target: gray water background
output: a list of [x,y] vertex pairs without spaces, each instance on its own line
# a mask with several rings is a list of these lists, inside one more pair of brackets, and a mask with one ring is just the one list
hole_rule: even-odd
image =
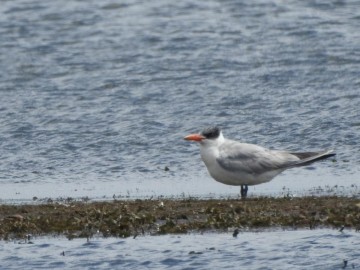
[[[75,239],[70,241],[63,237],[44,238],[33,238],[30,244],[23,241],[0,242],[1,254],[0,269],[126,269],[191,269],[195,270],[222,269],[302,269],[317,269],[322,270],[343,269],[360,269],[359,232],[346,230],[342,233],[336,230],[323,229],[316,230],[245,232],[240,233],[237,238],[232,237],[232,233],[213,233],[178,235],[150,236],[124,239],[95,237],[88,242],[84,239]],[[346,267],[344,268],[344,261],[346,261]]]
[[358,195],[360,152],[358,148],[360,135],[360,1],[354,1],[160,1],[55,1],[14,0],[0,2],[0,198],[4,202],[30,200],[34,197],[88,197],[93,198],[171,196],[237,196],[239,188],[222,185],[211,179],[200,159],[198,147],[182,140],[185,135],[211,125],[219,125],[227,137],[268,147],[296,151],[332,148],[337,152],[336,162],[326,161],[307,168],[290,170],[269,183],[251,188],[248,194],[257,195],[306,194],[322,190],[345,195]]

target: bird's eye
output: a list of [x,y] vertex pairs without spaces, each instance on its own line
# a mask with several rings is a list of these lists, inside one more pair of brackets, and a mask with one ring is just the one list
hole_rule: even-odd
[[202,131],[201,134],[208,139],[213,139],[217,138],[220,134],[220,129],[217,127],[212,127],[208,128]]

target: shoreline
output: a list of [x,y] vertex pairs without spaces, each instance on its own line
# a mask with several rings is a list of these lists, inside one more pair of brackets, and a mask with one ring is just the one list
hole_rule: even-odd
[[193,198],[171,199],[166,198],[104,201],[76,201],[68,200],[19,205],[0,204],[0,240],[24,239],[29,235],[37,236],[48,235],[65,235],[68,239],[79,238],[90,238],[94,235],[99,235],[105,237],[135,237],[139,235],[159,235],[163,234],[214,231],[226,231],[238,229],[244,231],[272,228],[279,228],[294,229],[303,228],[314,229],[324,227],[335,228],[339,229],[343,227],[360,231],[360,198],[330,196],[322,197],[306,196],[308,197],[285,197],[281,198],[263,197],[250,197],[244,200],[234,199],[207,199]]

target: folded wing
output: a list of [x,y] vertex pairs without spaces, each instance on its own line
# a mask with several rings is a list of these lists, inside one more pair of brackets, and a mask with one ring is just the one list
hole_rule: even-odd
[[270,150],[256,145],[241,143],[234,141],[228,141],[221,146],[219,150],[219,156],[217,159],[218,164],[223,168],[234,173],[239,172],[245,172],[254,175],[260,175],[272,171],[281,171],[293,167],[304,166],[316,161],[336,155],[330,151],[293,153],[284,151]]

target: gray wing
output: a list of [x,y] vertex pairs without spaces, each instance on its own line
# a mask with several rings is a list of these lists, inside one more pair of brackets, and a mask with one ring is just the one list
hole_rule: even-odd
[[220,154],[217,160],[218,164],[223,168],[229,171],[235,172],[244,172],[255,175],[259,175],[270,171],[281,170],[294,166],[299,160],[299,158],[289,153],[281,151],[274,151],[256,145],[241,143],[234,141],[228,141],[219,148]]
[[289,153],[296,156],[301,160],[294,165],[296,166],[305,166],[317,161],[329,158],[330,157],[332,157],[336,155],[336,153],[333,153],[333,150],[324,150],[326,151],[310,152],[301,152]]

